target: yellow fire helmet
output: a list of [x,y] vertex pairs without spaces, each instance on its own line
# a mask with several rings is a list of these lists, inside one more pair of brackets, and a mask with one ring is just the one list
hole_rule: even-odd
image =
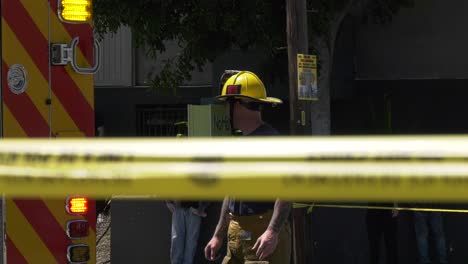
[[249,71],[240,71],[228,78],[224,84],[220,95],[215,98],[220,101],[225,101],[229,98],[243,99],[247,98],[262,103],[277,104],[281,104],[282,100],[277,98],[271,97],[267,97],[265,86],[258,76],[253,73]]

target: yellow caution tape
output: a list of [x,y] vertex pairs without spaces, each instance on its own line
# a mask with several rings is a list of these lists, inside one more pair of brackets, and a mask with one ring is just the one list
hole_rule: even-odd
[[229,194],[240,199],[252,199],[265,200],[279,198],[301,201],[311,200],[338,201],[468,201],[468,137],[454,137],[360,137],[278,138],[274,137],[258,138],[153,139],[61,140],[2,140],[0,147],[0,191],[14,196],[60,196],[74,194],[97,196],[120,195],[152,195],[166,199],[219,199]]
[[368,162],[391,161],[397,162],[406,161],[420,161],[437,162],[446,161],[463,162],[468,161],[468,136],[434,137],[298,137],[230,138],[200,138],[158,139],[101,139],[97,140],[87,139],[65,140],[3,140],[0,146],[0,163],[29,162],[40,163],[61,162],[65,163],[80,162],[160,161],[169,161],[174,162],[198,160],[207,161],[245,161],[249,162],[266,161],[305,161]]
[[308,212],[312,212],[312,209],[316,207],[321,208],[326,208],[349,209],[361,209],[382,210],[386,210],[409,211],[432,212],[457,213],[468,213],[468,209],[458,209],[436,208],[431,208],[409,207],[403,207],[395,206],[397,207],[385,206],[375,206],[353,205],[331,204],[323,204],[319,203],[315,204],[294,203],[292,208],[308,208]]

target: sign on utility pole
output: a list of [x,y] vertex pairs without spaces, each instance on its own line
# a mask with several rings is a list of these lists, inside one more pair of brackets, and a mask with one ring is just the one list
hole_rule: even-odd
[[[310,114],[312,99],[317,99],[317,95],[312,93],[312,88],[308,84],[313,83],[312,78],[313,64],[312,59],[314,59],[316,65],[316,58],[312,58],[303,55],[308,53],[307,11],[307,7],[306,0],[287,0],[286,3],[288,58],[289,78],[290,121],[290,135],[312,135],[312,130]],[[304,264],[309,262],[307,256],[311,250],[310,228],[308,228],[305,209],[293,209],[293,252],[295,264]],[[298,69],[301,69],[302,75],[300,75]],[[310,94],[308,89],[310,87]]]
[[298,91],[298,99],[299,101],[303,100],[308,101],[314,101],[318,100],[317,74],[317,60],[315,55],[297,54],[297,69],[298,83],[297,87]]

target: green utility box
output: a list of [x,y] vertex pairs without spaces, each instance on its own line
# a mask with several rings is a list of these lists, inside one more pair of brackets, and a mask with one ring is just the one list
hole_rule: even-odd
[[231,136],[231,130],[229,118],[229,115],[226,111],[225,107],[221,105],[188,105],[187,112],[188,110],[188,137],[200,137],[223,136]]
[[[187,109],[188,113],[188,120],[187,124],[188,134],[189,137],[210,137],[231,136],[231,128],[229,119],[229,115],[223,105],[216,105],[210,104],[208,105],[188,105]],[[194,263],[207,263],[203,254],[204,248],[213,235],[219,219],[219,214],[222,205],[222,201],[211,201],[210,205],[207,209],[207,216],[203,221],[200,231],[200,235],[197,247],[197,253],[194,260]],[[224,245],[220,251],[221,256],[226,254],[226,245]],[[221,264],[222,258],[221,258],[212,264]]]

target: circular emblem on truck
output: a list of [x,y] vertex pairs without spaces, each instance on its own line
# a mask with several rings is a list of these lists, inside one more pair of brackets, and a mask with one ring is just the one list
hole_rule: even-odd
[[20,94],[24,92],[25,92],[27,85],[28,80],[28,76],[26,70],[23,65],[19,64],[15,64],[10,67],[8,71],[7,76],[8,85],[11,91],[15,94]]

